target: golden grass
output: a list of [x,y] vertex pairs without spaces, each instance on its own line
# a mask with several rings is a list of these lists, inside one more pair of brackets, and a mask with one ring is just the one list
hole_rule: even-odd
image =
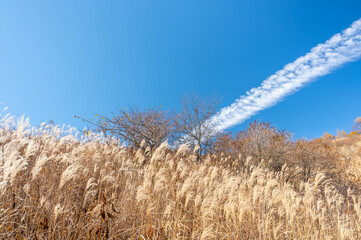
[[24,120],[11,127],[8,118],[2,120],[0,134],[0,238],[5,239],[361,239],[361,197],[358,192],[348,189],[346,194],[342,194],[331,180],[321,172],[306,182],[300,180],[291,182],[287,180],[294,173],[285,166],[280,172],[273,172],[264,167],[262,161],[258,166],[247,163],[241,169],[235,165],[225,165],[209,156],[203,162],[198,163],[192,149],[185,145],[176,150],[169,149],[167,143],[163,144],[151,154],[149,149],[133,151],[112,142],[104,143],[96,139],[75,140],[71,133],[53,126],[44,125],[39,129],[33,129],[32,134],[28,131]]

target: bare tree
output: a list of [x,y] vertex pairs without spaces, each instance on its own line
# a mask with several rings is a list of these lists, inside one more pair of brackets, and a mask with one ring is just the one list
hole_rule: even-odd
[[352,131],[357,132],[361,134],[361,117],[357,117],[354,121],[354,125],[353,126]]
[[178,115],[177,122],[177,132],[181,135],[178,141],[179,143],[188,142],[194,147],[198,146],[199,148],[197,156],[198,162],[204,152],[204,151],[212,145],[214,138],[217,132],[214,123],[210,122],[210,118],[216,111],[220,101],[216,95],[206,98],[201,98],[198,94],[194,94],[188,95],[184,95],[181,99],[182,109]]
[[175,114],[161,109],[162,108],[154,109],[139,110],[137,107],[130,107],[129,110],[120,110],[118,114],[113,114],[111,118],[104,116],[100,116],[96,115],[97,121],[89,120],[84,120],[96,127],[95,130],[103,133],[107,137],[114,137],[130,146],[137,148],[140,147],[143,140],[145,141],[146,145],[153,149],[159,146],[164,141],[173,139],[176,125],[175,120]]

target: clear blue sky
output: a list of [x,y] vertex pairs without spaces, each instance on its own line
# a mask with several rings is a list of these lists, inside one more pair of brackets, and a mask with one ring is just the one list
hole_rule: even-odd
[[[187,0],[141,1],[135,0],[95,1],[0,1],[0,102],[9,107],[9,112],[17,116],[24,114],[29,117],[32,125],[51,120],[61,124],[69,124],[81,128],[83,123],[73,118],[74,114],[90,118],[96,113],[106,114],[129,105],[135,105],[141,108],[163,106],[168,109],[179,107],[179,97],[186,93],[197,92],[205,96],[216,92],[223,97],[222,107],[230,104],[250,89],[257,86],[267,77],[309,51],[313,47],[346,28],[354,21],[361,17],[361,0],[330,1],[298,0],[268,1],[264,0],[240,1]],[[353,120],[361,114],[361,60],[346,65],[335,72],[312,83],[275,106],[261,112],[233,130],[239,130],[255,119],[270,122],[282,129],[292,130],[296,137],[319,137],[325,132],[335,133],[337,129],[350,130]]]

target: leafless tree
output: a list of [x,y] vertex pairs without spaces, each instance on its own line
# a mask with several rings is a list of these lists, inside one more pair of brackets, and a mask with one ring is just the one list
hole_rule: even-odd
[[352,130],[353,131],[357,132],[361,134],[361,117],[357,117],[354,121],[354,124]]
[[182,108],[177,118],[177,131],[180,136],[178,143],[188,142],[194,147],[198,146],[199,148],[197,156],[198,156],[198,162],[205,150],[211,146],[214,138],[217,132],[214,123],[210,122],[210,118],[216,111],[220,101],[216,95],[209,97],[201,97],[197,94],[192,94],[188,95],[184,95],[181,99]]
[[156,109],[149,108],[145,110],[141,110],[136,107],[131,107],[125,111],[120,109],[119,113],[113,113],[112,117],[100,116],[96,115],[96,121],[90,120],[84,120],[94,126],[96,131],[104,133],[106,137],[114,137],[132,147],[139,148],[143,140],[145,141],[146,145],[153,149],[159,146],[164,141],[173,139],[176,125],[175,120],[175,114],[164,110],[160,108]]

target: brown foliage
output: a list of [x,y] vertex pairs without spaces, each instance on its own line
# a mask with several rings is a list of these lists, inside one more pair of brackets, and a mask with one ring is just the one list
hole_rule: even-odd
[[[152,154],[141,148],[136,151],[113,142],[102,143],[95,138],[78,141],[70,135],[55,136],[59,129],[52,125],[46,126],[35,134],[31,134],[18,126],[12,128],[4,126],[0,131],[0,239],[275,239],[360,239],[361,195],[344,182],[345,190],[341,189],[322,164],[308,172],[308,164],[333,157],[331,153],[342,140],[336,139],[333,146],[323,140],[290,142],[285,149],[290,149],[286,154],[293,153],[294,162],[288,162],[279,170],[273,167],[270,161],[261,157],[283,155],[284,150],[273,150],[278,145],[283,146],[287,136],[266,124],[257,123],[236,137],[226,134],[222,136],[223,143],[214,148],[220,151],[223,147],[227,152],[214,152],[214,156],[206,155],[204,161],[196,162],[196,156],[188,145],[182,145],[175,154],[164,142]],[[228,151],[224,142],[232,142],[231,148],[247,153],[249,147],[256,151],[251,159],[240,165],[227,164],[226,155],[232,156],[234,151]],[[352,166],[335,164],[336,168],[346,171]],[[307,168],[299,174],[294,173],[303,166]],[[359,145],[355,144],[355,150],[359,150]],[[299,161],[304,161],[304,165],[300,165]],[[258,134],[267,133],[266,137]],[[259,149],[264,144],[265,148]]]
[[346,163],[341,156],[337,147],[333,145],[334,138],[324,137],[322,139],[293,141],[290,133],[285,130],[280,130],[274,127],[269,123],[259,122],[255,121],[250,123],[247,129],[234,134],[230,133],[224,133],[219,136],[215,142],[212,151],[216,158],[233,166],[236,164],[241,169],[247,161],[256,165],[262,163],[267,167],[273,171],[280,171],[285,164],[289,169],[293,171],[293,180],[298,179],[305,181],[315,177],[318,172],[322,171],[338,182],[342,182],[341,177],[345,182],[347,177],[341,171]]
[[[208,157],[202,162],[196,162],[196,157],[185,144],[175,154],[167,150],[167,144],[163,144],[152,153],[149,160],[144,165],[142,160],[148,153],[140,149],[135,152],[115,144],[103,144],[94,140],[82,143],[63,139],[59,140],[45,134],[37,136],[19,137],[13,132],[1,132],[0,148],[4,158],[1,167],[8,166],[18,169],[17,161],[25,162],[26,166],[14,174],[9,176],[1,172],[0,215],[0,238],[6,239],[199,239],[357,239],[361,237],[359,223],[361,219],[360,202],[360,195],[350,190],[345,193],[340,192],[331,181],[321,171],[307,181],[293,177],[292,170],[284,167],[278,172],[274,172],[260,163],[245,163],[237,173],[229,165],[214,163]],[[309,143],[300,143],[305,149]],[[19,158],[10,158],[15,152]]]
[[312,141],[308,140],[297,140],[293,145],[290,152],[289,151],[288,156],[287,164],[295,168],[299,167],[301,171],[299,173],[303,180],[306,181],[312,177],[314,177],[318,172],[322,171],[326,173],[331,174],[335,177],[334,173],[335,173],[337,167],[337,163],[339,163],[339,157],[335,150],[331,145],[317,139]]
[[253,163],[258,164],[263,160],[271,169],[279,171],[282,167],[286,160],[286,156],[289,151],[291,134],[284,130],[282,131],[274,127],[269,123],[255,121],[250,123],[247,129],[233,134],[229,133],[225,133],[219,136],[216,141],[213,148],[213,153],[223,153],[230,157],[235,158],[239,157],[241,154],[241,161],[245,162],[247,157],[251,157]]

